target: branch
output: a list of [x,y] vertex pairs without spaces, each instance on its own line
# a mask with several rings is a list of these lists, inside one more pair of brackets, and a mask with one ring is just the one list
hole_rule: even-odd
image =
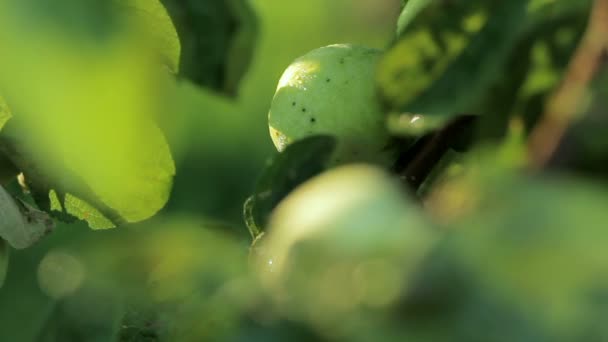
[[411,189],[415,192],[450,147],[469,132],[469,128],[476,123],[478,115],[462,115],[453,120],[438,131],[421,137],[410,149],[400,156],[395,167],[395,171],[399,174],[401,179],[406,182]]
[[604,57],[608,52],[608,0],[596,0],[593,7],[586,33],[575,53],[562,83],[550,97],[543,117],[530,137],[528,145],[531,167],[535,169],[539,169],[545,166],[555,152],[569,126],[576,116],[579,107]]

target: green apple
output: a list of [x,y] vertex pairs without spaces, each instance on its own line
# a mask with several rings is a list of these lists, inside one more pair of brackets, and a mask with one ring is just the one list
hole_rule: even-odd
[[394,301],[399,294],[409,273],[416,265],[435,240],[433,230],[429,228],[416,206],[409,202],[394,179],[378,167],[367,164],[351,164],[332,169],[308,181],[297,188],[280,203],[272,214],[267,231],[260,241],[256,242],[253,256],[262,284],[290,310],[305,317],[317,312],[317,318],[322,321],[344,316],[363,308],[374,308],[385,307]]
[[316,49],[295,60],[285,71],[280,79],[268,116],[270,134],[276,148],[282,152],[289,143],[309,136],[319,134],[328,134],[336,137],[339,143],[333,159],[334,164],[358,161],[372,162],[386,165],[393,161],[393,153],[387,149],[390,139],[385,123],[385,117],[375,96],[374,79],[375,70],[381,51],[361,46],[338,44]]

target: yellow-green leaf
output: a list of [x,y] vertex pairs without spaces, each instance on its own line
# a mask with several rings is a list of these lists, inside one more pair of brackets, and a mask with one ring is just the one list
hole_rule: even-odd
[[[17,166],[27,175],[31,173],[34,182],[43,183],[43,187],[81,199],[99,210],[115,223],[140,221],[154,215],[167,201],[175,169],[169,148],[163,134],[154,122],[154,118],[168,113],[162,94],[170,79],[154,60],[157,50],[154,42],[142,38],[138,29],[122,30],[102,40],[83,41],[82,37],[76,38],[65,28],[43,22],[24,22],[11,14],[15,8],[9,3],[0,5],[0,20],[3,24],[0,39],[3,43],[3,52],[0,56],[0,87],[13,112],[14,124],[9,136],[18,140],[19,156],[12,158],[21,161]],[[79,204],[64,209],[86,219],[81,202],[72,202]]]

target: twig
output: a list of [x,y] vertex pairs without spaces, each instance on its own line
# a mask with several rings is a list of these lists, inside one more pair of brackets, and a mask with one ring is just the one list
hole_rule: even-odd
[[407,151],[400,157],[396,164],[395,170],[414,192],[417,191],[418,187],[422,184],[434,167],[439,161],[450,147],[460,137],[467,132],[470,127],[476,123],[477,115],[461,115],[438,131],[422,137]]
[[550,97],[543,118],[532,133],[528,145],[529,154],[532,168],[539,169],[545,166],[555,152],[570,124],[576,116],[579,107],[601,63],[604,54],[608,52],[608,0],[596,0],[593,6],[587,30],[583,39],[576,51],[562,83]]

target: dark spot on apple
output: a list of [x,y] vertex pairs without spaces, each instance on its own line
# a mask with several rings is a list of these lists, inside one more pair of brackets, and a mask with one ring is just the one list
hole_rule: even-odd
[[302,108],[302,112],[306,112],[307,111],[306,108]]
[[328,83],[332,80],[329,78],[327,78],[326,81]]
[[315,123],[316,122],[316,118],[312,117],[311,116],[310,121],[311,123]]
[[296,102],[292,102],[292,106],[296,106]]

